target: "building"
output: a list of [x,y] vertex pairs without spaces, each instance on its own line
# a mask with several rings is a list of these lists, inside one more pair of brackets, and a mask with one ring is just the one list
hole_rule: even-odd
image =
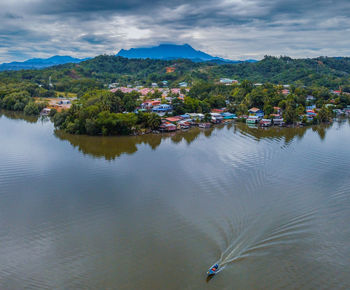
[[306,98],[306,101],[309,102],[313,102],[315,99],[315,97],[310,95],[309,94]]
[[180,88],[183,88],[188,87],[188,83],[186,82],[180,82],[179,85]]
[[182,120],[182,118],[178,116],[174,116],[176,117],[169,117],[165,119],[167,121],[172,123],[176,123]]
[[279,107],[275,107],[273,108],[275,113],[279,115],[283,114],[282,113],[282,109]]
[[154,106],[152,110],[152,111],[156,113],[167,112],[173,111],[172,110],[172,106],[167,104],[161,104],[157,106]]
[[178,130],[177,129],[176,125],[175,125],[171,123],[166,122],[162,124],[161,125],[159,128],[160,130],[169,132],[174,131]]
[[283,89],[282,92],[283,95],[287,95],[291,92],[287,89]]
[[69,100],[63,99],[65,100],[61,100],[57,103],[60,105],[66,105],[71,104],[71,101]]
[[284,124],[284,119],[280,117],[277,117],[273,119],[273,124],[279,126],[283,126]]
[[250,115],[260,117],[262,118],[264,116],[264,112],[261,109],[254,107],[248,110],[249,114]]
[[267,127],[271,126],[272,123],[271,119],[261,119],[259,122],[259,124],[263,127]]
[[257,124],[261,119],[261,117],[252,115],[251,115],[246,119],[246,123],[249,124]]
[[50,108],[45,108],[41,111],[41,115],[42,115],[46,116],[50,114],[51,110]]
[[171,67],[166,67],[166,73],[171,73],[175,72],[176,68],[175,66],[169,66]]
[[225,119],[235,119],[237,118],[236,114],[231,113],[227,112],[221,114],[223,118],[223,119],[227,120]]
[[220,81],[221,84],[229,85],[238,83],[238,81],[236,80],[225,78],[221,78]]
[[223,119],[223,116],[219,113],[210,113],[211,117],[212,124],[213,123],[221,123]]
[[144,109],[150,109],[156,106],[159,106],[161,103],[161,101],[157,100],[151,101],[153,100],[149,100],[147,101],[146,101],[141,104],[141,108]]

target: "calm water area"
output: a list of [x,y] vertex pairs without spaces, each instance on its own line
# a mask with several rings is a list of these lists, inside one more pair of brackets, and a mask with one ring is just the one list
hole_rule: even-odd
[[[71,135],[55,130],[51,121],[27,117],[9,112],[0,112],[0,289],[350,289],[350,120],[339,120],[330,125],[302,128],[252,128],[242,124],[230,124],[208,129],[195,128],[188,131],[172,134],[117,137],[95,137]],[[221,271],[211,280],[206,280],[206,270],[216,262],[220,264]]]

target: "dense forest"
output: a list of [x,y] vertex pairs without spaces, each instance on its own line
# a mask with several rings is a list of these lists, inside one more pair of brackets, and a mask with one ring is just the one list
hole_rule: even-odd
[[[275,57],[267,56],[262,60],[256,63],[220,64],[204,62],[199,63],[188,60],[173,60],[169,61],[145,59],[129,59],[113,56],[102,55],[78,64],[68,64],[56,66],[40,70],[28,70],[5,72],[0,73],[0,90],[4,91],[4,86],[14,83],[35,84],[43,89],[82,94],[89,89],[103,89],[107,84],[117,82],[121,85],[138,85],[149,86],[154,82],[168,81],[170,87],[176,87],[181,80],[193,85],[199,81],[216,82],[221,78],[231,78],[241,81],[245,79],[261,83],[270,82],[274,84],[293,84],[299,86],[321,86],[336,90],[341,86],[344,91],[350,91],[350,58],[340,58],[322,57],[311,59],[294,59],[287,57]],[[166,67],[175,66],[175,71],[171,73],[166,73]]]

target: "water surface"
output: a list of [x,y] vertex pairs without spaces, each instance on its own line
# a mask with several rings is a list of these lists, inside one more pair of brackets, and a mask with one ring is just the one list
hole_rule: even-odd
[[[350,125],[346,119],[332,125],[306,128],[274,128],[266,130],[247,127],[243,124],[234,124],[206,130],[195,129],[178,134],[152,135],[132,137],[101,137],[73,136],[55,130],[50,122],[36,118],[25,119],[19,114],[1,112],[0,121],[0,289],[7,289],[199,289],[350,289],[350,230],[348,224],[350,217]],[[208,283],[205,273],[214,262],[219,262],[224,269]]]

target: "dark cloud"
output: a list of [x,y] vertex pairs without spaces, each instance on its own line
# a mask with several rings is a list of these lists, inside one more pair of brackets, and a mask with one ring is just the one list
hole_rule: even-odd
[[179,0],[160,1],[122,0],[1,0],[0,8],[0,62],[8,61],[26,56],[44,57],[53,54],[68,54],[79,57],[92,56],[103,53],[115,53],[122,48],[155,45],[166,42],[171,43],[189,43],[197,49],[202,49],[212,54],[232,59],[259,58],[266,54],[278,55],[285,54],[295,57],[305,57],[321,55],[350,55],[350,49],[346,37],[350,31],[350,1],[346,0],[198,0],[191,1]]

